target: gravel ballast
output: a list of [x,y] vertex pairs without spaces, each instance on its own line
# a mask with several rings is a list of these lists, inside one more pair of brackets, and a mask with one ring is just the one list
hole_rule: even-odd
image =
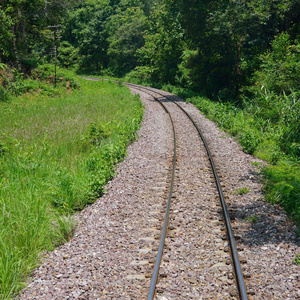
[[[173,153],[173,141],[170,121],[168,116],[158,103],[145,93],[139,92],[145,107],[145,114],[138,140],[128,147],[128,155],[123,162],[119,164],[116,177],[106,185],[107,193],[92,205],[83,210],[77,217],[79,221],[75,234],[71,241],[53,251],[34,272],[28,286],[18,299],[146,299],[159,241],[161,227],[169,188]],[[204,150],[193,127],[172,103],[166,103],[174,116],[178,149],[175,184],[168,234],[159,276],[157,299],[234,299],[238,298],[223,224],[214,182]],[[299,268],[292,262],[299,250],[299,241],[296,236],[296,228],[288,219],[285,213],[280,207],[269,204],[263,198],[258,168],[250,163],[260,161],[249,155],[242,152],[238,144],[223,132],[219,131],[216,125],[207,119],[192,105],[179,101],[181,105],[190,113],[203,132],[213,155],[219,174],[230,213],[244,272],[249,299],[300,299]],[[237,190],[246,186],[249,192],[243,195],[238,195]]]

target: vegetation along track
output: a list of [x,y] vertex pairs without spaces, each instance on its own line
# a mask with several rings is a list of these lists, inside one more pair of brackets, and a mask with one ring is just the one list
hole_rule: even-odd
[[[231,259],[236,281],[238,293],[240,299],[247,299],[247,295],[237,251],[228,211],[215,165],[207,143],[197,125],[190,115],[177,102],[179,99],[172,95],[162,94],[162,92],[157,90],[126,83],[130,87],[152,95],[163,107],[169,115],[172,123],[174,134],[174,159],[171,184],[161,238],[148,296],[148,300],[153,300],[156,289],[157,294],[163,294],[167,297],[178,298],[178,293],[182,295],[189,289],[192,288],[196,295],[198,287],[200,293],[202,287],[197,280],[196,272],[193,274],[193,268],[188,267],[193,278],[187,278],[179,284],[174,282],[174,286],[168,283],[172,276],[178,277],[178,272],[186,273],[186,264],[190,266],[197,262],[195,258],[199,257],[199,261],[204,259],[198,255],[206,251],[213,255],[215,246],[221,240],[217,238],[214,245],[208,245],[203,249],[200,248],[197,240],[195,237],[202,222],[209,222],[208,218],[215,224],[213,231],[217,234],[223,232],[222,227],[216,220],[211,220],[213,216],[214,212],[207,211],[206,218],[200,217],[199,209],[207,199],[203,200],[203,196],[199,195],[199,199],[194,193],[198,180],[198,192],[204,188],[198,179],[199,175],[205,170],[211,179],[211,172],[207,166],[198,168],[203,165],[203,151],[206,151],[218,192],[231,253]],[[222,273],[233,279],[232,273],[228,269],[224,263],[224,256],[229,263],[229,257],[221,250],[228,250],[220,246],[216,253],[221,259],[211,270],[218,269]],[[179,139],[182,142],[178,145],[182,158],[179,159],[175,180],[176,149],[176,142],[175,127],[177,127],[181,135]],[[182,205],[180,197],[172,196],[172,192],[174,180],[177,185],[177,191],[184,191],[188,194],[184,195],[186,204]],[[194,127],[194,132],[182,132],[185,126],[186,120],[182,120],[182,116],[178,118],[180,112],[185,114]],[[195,162],[195,169],[190,169],[190,178],[181,178],[180,172],[187,173],[185,169],[189,160]],[[227,292],[223,291],[221,286],[218,297],[228,293],[228,287],[224,287]],[[164,251],[164,257],[161,270],[159,272],[161,260]],[[201,278],[201,267],[195,266]],[[199,141],[200,136],[204,146],[196,145]],[[229,294],[235,296],[236,292],[232,288]],[[169,221],[169,217],[171,206],[173,207],[171,215],[171,221]],[[184,244],[181,237],[178,241],[175,236],[180,236],[184,237]],[[213,276],[216,280],[219,272],[214,272]],[[198,167],[197,164],[197,159],[202,160]],[[175,250],[177,246],[183,248],[183,251],[180,249]],[[189,197],[189,192],[192,192],[192,197]],[[166,233],[169,224],[169,234]],[[197,237],[201,240],[201,234]],[[164,250],[164,244],[166,244],[166,250]],[[201,147],[202,152],[198,152]],[[213,201],[218,201],[214,197]],[[209,209],[214,209],[214,205]],[[179,259],[180,263],[175,262]],[[189,258],[193,261],[188,262]],[[224,266],[227,270],[224,272]],[[173,262],[169,259],[172,257]],[[194,134],[198,133],[198,137]]]
[[[119,164],[116,175],[112,181],[107,184],[105,193],[102,198],[84,209],[78,216],[80,223],[71,241],[53,251],[40,267],[36,269],[28,287],[21,294],[21,299],[87,299],[91,300],[108,299],[147,299],[152,275],[159,245],[159,241],[170,189],[173,157],[173,136],[171,122],[167,113],[153,97],[162,101],[172,116],[176,133],[176,161],[174,185],[168,228],[156,286],[156,299],[166,300],[181,299],[238,299],[239,295],[231,262],[231,258],[216,184],[205,149],[194,126],[174,103],[155,90],[151,92],[133,85],[130,87],[133,93],[139,93],[145,106],[145,113],[138,140],[128,147],[128,156]],[[219,171],[235,234],[239,235],[237,243],[246,282],[248,299],[297,299],[299,284],[297,266],[292,263],[297,249],[292,226],[287,233],[286,215],[280,210],[259,199],[262,194],[250,161],[255,161],[252,157],[240,151],[237,144],[223,133],[219,132],[214,124],[202,116],[196,108],[174,97],[177,102],[191,114],[197,124],[206,124],[201,127],[212,152]],[[239,188],[246,186],[251,190],[244,196],[233,193]],[[256,217],[255,221],[247,221],[244,217]]]

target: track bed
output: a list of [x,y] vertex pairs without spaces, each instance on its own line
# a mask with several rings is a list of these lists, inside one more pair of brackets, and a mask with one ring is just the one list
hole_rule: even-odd
[[[128,157],[118,167],[117,175],[107,186],[107,193],[100,199],[78,215],[79,225],[73,239],[68,243],[55,250],[36,271],[28,288],[24,292],[19,299],[147,299],[152,274],[156,258],[170,187],[174,149],[172,127],[168,114],[162,108],[148,93],[132,88],[133,93],[140,93],[145,106],[145,115],[138,141],[128,148]],[[156,299],[238,299],[239,295],[236,283],[217,189],[205,150],[192,125],[174,104],[166,99],[161,99],[173,115],[177,144],[177,154],[174,185],[167,236],[156,288]],[[223,133],[219,132],[214,124],[202,116],[191,104],[187,104],[177,99],[180,103],[193,117],[195,121],[203,130],[211,150],[219,172],[235,235],[238,237],[237,244],[249,299],[296,299],[299,295],[299,268],[291,263],[298,249],[294,228],[280,208],[271,206],[261,199],[261,187],[254,167],[250,163],[256,160],[240,151],[238,145]],[[240,196],[233,192],[246,185],[251,191],[246,195]],[[260,216],[254,225],[246,218],[255,215]]]

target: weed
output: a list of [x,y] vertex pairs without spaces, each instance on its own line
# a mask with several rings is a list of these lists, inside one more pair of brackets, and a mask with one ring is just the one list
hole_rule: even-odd
[[57,223],[54,225],[55,231],[56,235],[57,233],[57,238],[55,241],[55,245],[58,246],[61,244],[69,241],[73,235],[75,228],[76,224],[72,216],[68,215],[64,215],[62,216],[58,215],[56,219]]
[[261,164],[263,163],[259,162],[254,161],[256,162],[251,162],[251,165],[257,167],[259,167],[263,165]]
[[282,205],[286,210],[294,219],[298,223],[300,220],[300,173],[299,166],[292,162],[284,160],[280,160],[276,166],[268,166],[263,168],[263,173],[266,179],[265,184],[265,190],[267,198],[271,203],[278,203]]
[[243,149],[246,153],[253,154],[261,140],[260,139],[253,131],[250,131],[244,130],[241,134],[238,140],[239,140],[240,144],[242,145]]
[[258,219],[259,218],[255,215],[251,216],[244,219],[247,220],[251,222],[251,223],[255,223]]
[[7,148],[4,143],[0,141],[0,157],[4,155],[7,151]]
[[240,188],[236,191],[232,193],[234,194],[243,195],[249,193],[250,191],[251,190],[247,187],[243,187],[241,188]]
[[299,266],[300,266],[300,252],[299,255],[298,253],[293,261],[293,263]]
[[108,128],[109,128],[109,124],[103,125],[105,124],[101,124],[97,125],[95,122],[91,122],[88,127],[87,134],[82,139],[83,146],[85,149],[89,146],[87,145],[92,145],[98,147],[105,139],[109,137],[109,133]]
[[[5,70],[7,67],[8,66],[2,63],[0,63],[0,71],[1,71]],[[0,72],[0,77],[3,77],[3,74]]]

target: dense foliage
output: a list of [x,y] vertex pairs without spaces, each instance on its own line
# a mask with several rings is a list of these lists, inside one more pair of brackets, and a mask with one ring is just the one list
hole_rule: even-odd
[[[297,53],[299,53],[300,11],[300,0],[257,0],[245,1],[227,0],[217,1],[207,0],[203,1],[163,0],[83,0],[78,2],[61,0],[46,1],[42,0],[29,1],[25,0],[2,0],[0,7],[0,14],[2,21],[0,25],[0,62],[12,64],[20,70],[38,58],[53,42],[48,25],[62,24],[62,39],[59,54],[60,64],[67,67],[75,67],[82,72],[106,72],[119,77],[131,72],[130,77],[143,78],[157,84],[170,83],[192,88],[194,90],[204,92],[210,97],[225,99],[238,97],[246,93],[245,87],[251,86],[257,78],[261,79],[258,74],[262,68],[266,71],[280,55],[281,66],[273,73],[273,77],[264,77],[264,82],[280,77],[275,93],[289,93],[289,90],[298,88],[299,70],[297,63]],[[273,43],[276,36],[282,36],[281,46]],[[289,47],[285,52],[279,49],[285,44]],[[268,64],[263,60],[262,56],[268,57]]]
[[15,66],[20,70],[25,68],[30,64],[30,60],[35,57],[37,52],[42,52],[53,43],[48,26],[60,24],[63,20],[67,12],[68,8],[72,6],[73,1],[61,0],[50,0],[46,1],[42,0],[1,0],[0,5],[0,16],[1,20],[0,25],[0,61],[9,63]]
[[77,5],[73,10],[69,12],[66,24],[66,30],[63,38],[78,50],[78,58],[77,63],[79,68],[83,71],[85,70],[89,72],[93,71],[97,72],[108,69],[115,75],[123,75],[133,69],[137,66],[137,59],[135,55],[137,49],[143,46],[144,42],[143,32],[145,28],[146,18],[146,14],[149,13],[149,4],[147,0],[141,1],[128,0],[126,1],[85,1]]

